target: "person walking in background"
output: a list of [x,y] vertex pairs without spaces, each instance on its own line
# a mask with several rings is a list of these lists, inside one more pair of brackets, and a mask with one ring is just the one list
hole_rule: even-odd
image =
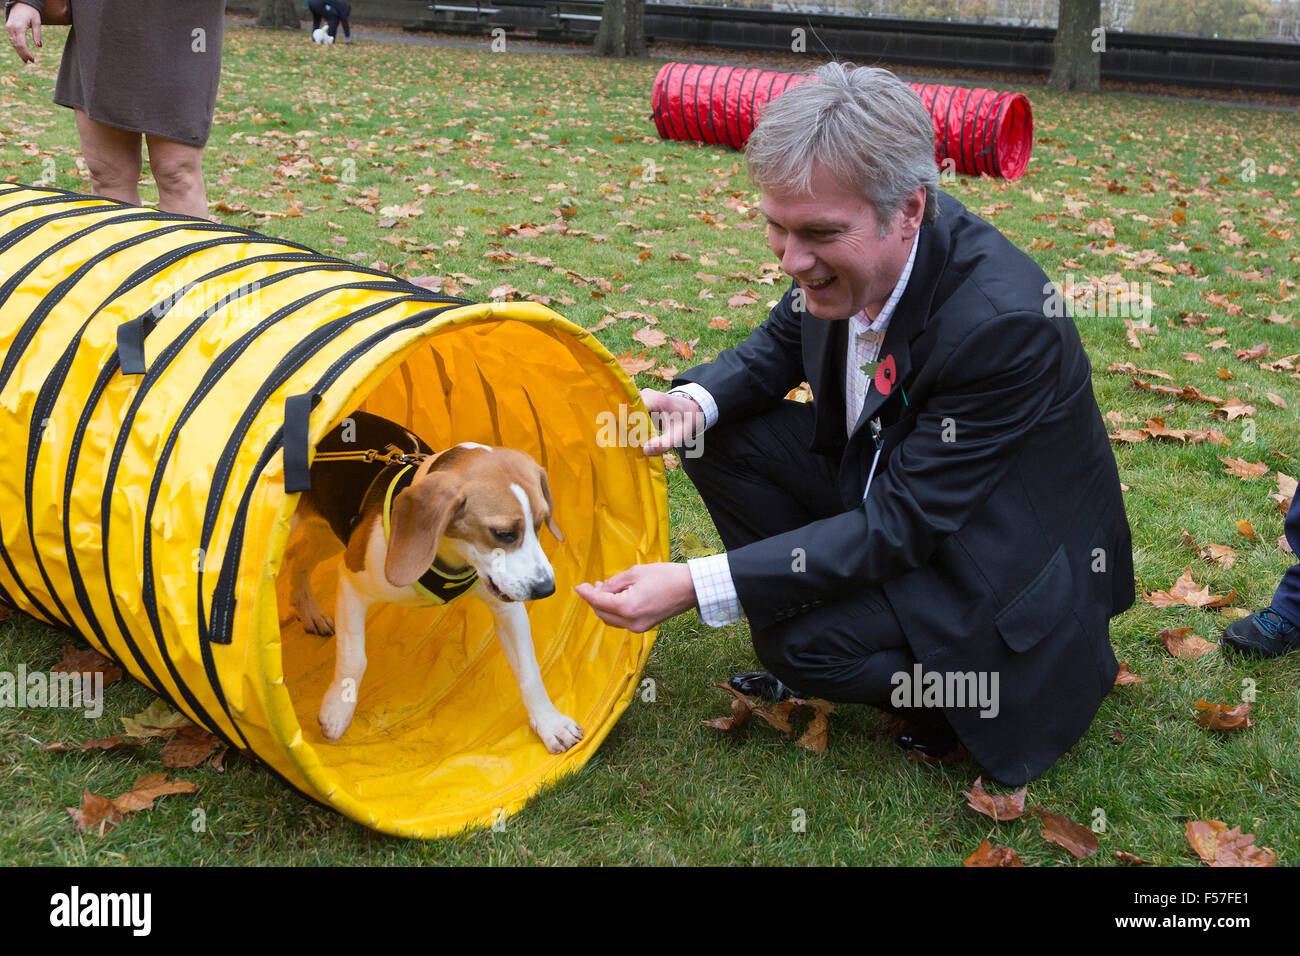
[[[312,14],[313,22],[312,37],[317,42],[334,42],[340,25],[342,25],[347,43],[351,44],[350,25],[350,5],[344,0],[308,0],[307,6]],[[328,27],[324,33],[320,32],[323,19]],[[327,35],[329,40],[324,40]]]
[[[1300,564],[1293,564],[1284,574],[1277,588],[1270,606],[1230,624],[1221,637],[1221,643],[1232,650],[1249,656],[1275,657],[1300,648]],[[1293,552],[1300,555],[1300,493],[1292,498],[1284,524],[1285,537]]]
[[[138,185],[142,168],[142,136],[158,191],[159,210],[209,218],[201,155],[211,129],[220,76],[225,1],[221,0],[192,0],[180,5],[171,0],[115,0],[110,4],[85,0],[69,0],[73,23],[65,46],[54,93],[54,102],[75,111],[80,144],[91,178],[93,193],[140,206]],[[7,36],[22,61],[36,62],[27,37],[39,48],[45,0],[11,0],[5,4]]]

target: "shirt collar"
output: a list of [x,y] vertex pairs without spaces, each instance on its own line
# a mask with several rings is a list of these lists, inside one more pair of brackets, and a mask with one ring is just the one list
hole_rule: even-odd
[[850,318],[850,332],[858,336],[868,332],[879,332],[886,328],[909,280],[913,267],[919,242],[919,229],[912,244],[906,264],[889,298],[874,321],[868,318],[865,309]]

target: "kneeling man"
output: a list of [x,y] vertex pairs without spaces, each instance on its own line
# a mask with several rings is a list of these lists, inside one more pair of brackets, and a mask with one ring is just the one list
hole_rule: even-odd
[[[1107,623],[1135,600],[1131,543],[1118,477],[1078,332],[1040,268],[995,229],[939,190],[931,121],[917,94],[888,71],[830,64],[768,106],[745,150],[750,174],[759,187],[770,246],[793,283],[764,323],[737,347],[681,375],[668,394],[643,390],[646,405],[667,424],[644,451],[659,454],[695,435],[703,454],[682,456],[728,551],[684,563],[642,564],[577,591],[605,622],[640,632],[692,607],[712,627],[748,617],[756,653],[770,673],[737,679],[747,689],[877,705],[910,718],[917,748],[938,751],[953,734],[996,779],[1017,785],[1041,775],[1086,731],[1118,672]],[[811,384],[811,404],[783,399],[802,380]]]

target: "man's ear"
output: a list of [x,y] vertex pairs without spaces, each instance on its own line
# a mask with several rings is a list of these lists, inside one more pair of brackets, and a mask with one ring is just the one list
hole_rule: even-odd
[[395,588],[412,586],[432,565],[443,537],[451,521],[465,511],[466,499],[457,480],[448,473],[431,473],[427,477],[404,490],[396,498],[392,506],[391,531],[385,565],[385,577]]
[[908,239],[915,235],[923,222],[927,201],[927,189],[922,186],[914,190],[904,203],[898,213],[900,229],[903,236]]
[[546,473],[544,470],[539,470],[540,485],[542,496],[547,504],[549,513],[545,523],[558,542],[564,542],[564,537],[554,518],[554,510],[553,501]]

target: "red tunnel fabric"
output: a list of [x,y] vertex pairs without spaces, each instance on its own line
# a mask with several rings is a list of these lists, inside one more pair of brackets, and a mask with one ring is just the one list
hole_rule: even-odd
[[[794,74],[756,69],[670,62],[662,67],[653,83],[652,114],[661,138],[698,141],[741,149],[751,133],[763,105],[809,78],[808,74]],[[1017,179],[1025,172],[1033,149],[1032,108],[1022,93],[911,83],[930,114],[934,125],[936,163],[942,167],[950,158],[952,171],[966,175],[988,175],[996,178]]]

